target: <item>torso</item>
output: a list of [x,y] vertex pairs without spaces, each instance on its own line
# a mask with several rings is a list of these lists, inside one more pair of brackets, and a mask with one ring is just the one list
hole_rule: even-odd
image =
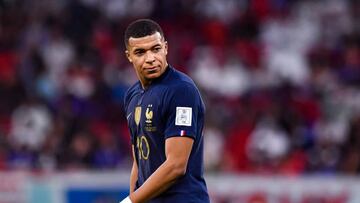
[[[179,180],[166,192],[159,197],[151,202],[162,202],[163,198],[172,198],[172,203],[183,202],[185,194],[193,190],[193,194],[197,202],[208,202],[208,196],[205,181],[203,178],[203,165],[202,161],[203,141],[202,133],[204,114],[205,109],[199,93],[195,85],[190,78],[172,68],[168,67],[163,76],[146,90],[143,90],[139,82],[129,89],[126,95],[125,104],[127,118],[129,127],[131,134],[131,140],[135,150],[135,156],[138,167],[138,178],[137,187],[140,187],[153,172],[166,160],[165,151],[165,140],[171,136],[180,136],[180,132],[183,128],[188,134],[188,136],[194,139],[193,149],[189,159],[187,172],[184,177]],[[174,112],[176,108],[175,103],[179,100],[193,109],[193,126],[179,126],[175,125]],[[183,91],[185,90],[184,95],[176,95],[176,89]],[[187,91],[190,91],[193,98],[186,98]],[[192,102],[187,104],[188,100]],[[169,194],[175,194],[170,197]],[[184,202],[192,202],[188,200]],[[178,100],[169,99],[174,98]]]

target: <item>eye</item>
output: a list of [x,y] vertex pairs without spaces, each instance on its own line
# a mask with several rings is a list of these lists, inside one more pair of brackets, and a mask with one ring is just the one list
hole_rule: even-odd
[[134,53],[136,56],[141,56],[146,52],[142,51],[138,51]]
[[153,52],[157,53],[158,52],[163,48],[159,47],[155,47],[154,49],[153,47]]

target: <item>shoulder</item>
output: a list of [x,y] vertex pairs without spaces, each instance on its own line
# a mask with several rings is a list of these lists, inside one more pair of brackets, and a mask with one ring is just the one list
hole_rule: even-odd
[[125,107],[127,107],[127,105],[133,96],[138,92],[140,87],[139,82],[137,82],[128,89],[125,94],[124,101]]
[[186,74],[182,72],[175,69],[174,68],[174,73],[173,73],[175,78],[176,78],[180,81],[187,83],[189,83],[195,86],[195,84],[193,80]]
[[195,84],[193,80],[187,75],[186,74],[181,72],[174,69],[174,71],[168,81],[166,85],[166,92],[169,93],[183,92],[194,93],[198,94],[199,93],[198,89]]
[[139,84],[137,81],[135,84],[128,88],[128,89],[125,94],[125,98],[128,97],[130,97],[136,93],[139,89]]
[[166,88],[165,91],[165,98],[168,102],[169,103],[178,103],[178,101],[184,102],[187,101],[191,103],[194,103],[203,104],[200,92],[197,87],[193,80],[187,75],[186,74],[181,72],[174,69],[174,70],[171,76],[167,82]]
[[162,85],[163,89],[163,97],[162,103],[169,106],[171,110],[174,110],[174,106],[191,107],[196,108],[201,110],[205,110],[205,106],[201,96],[200,92],[192,79],[184,73],[183,73],[172,68],[170,73]]
[[175,69],[172,69],[171,76],[167,82],[167,87],[168,85],[169,89],[173,89],[173,90],[185,88],[186,89],[192,89],[197,90],[197,88],[193,80],[186,74],[182,72]]

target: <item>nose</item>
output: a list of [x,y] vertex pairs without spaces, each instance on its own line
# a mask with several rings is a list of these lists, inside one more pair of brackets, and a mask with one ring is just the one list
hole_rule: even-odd
[[151,63],[155,62],[155,59],[154,54],[149,51],[149,52],[146,53],[146,61],[147,63]]

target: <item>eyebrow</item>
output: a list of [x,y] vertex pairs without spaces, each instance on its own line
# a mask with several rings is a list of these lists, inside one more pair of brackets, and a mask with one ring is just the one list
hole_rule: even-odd
[[[133,51],[133,53],[142,52],[146,50],[147,49],[141,48],[135,48]],[[162,47],[161,46],[161,44],[155,44],[155,45],[149,48],[148,50],[150,50],[158,46]]]

